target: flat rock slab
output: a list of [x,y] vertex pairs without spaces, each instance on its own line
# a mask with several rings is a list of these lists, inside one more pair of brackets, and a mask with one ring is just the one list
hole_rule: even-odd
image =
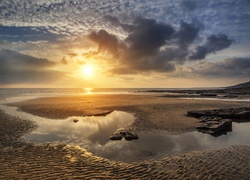
[[189,111],[187,112],[187,116],[191,116],[194,117],[199,118],[203,116],[212,116],[219,117],[225,119],[231,119],[250,120],[250,108],[246,107],[241,107],[243,108],[235,108],[221,109],[207,110],[193,111]]
[[218,117],[212,117],[212,120],[211,117],[204,117],[204,116],[200,118],[199,121],[200,122],[198,126],[196,126],[197,130],[200,132],[206,133],[210,134],[214,136],[218,136],[230,131],[232,131],[232,120],[228,119],[222,119]]

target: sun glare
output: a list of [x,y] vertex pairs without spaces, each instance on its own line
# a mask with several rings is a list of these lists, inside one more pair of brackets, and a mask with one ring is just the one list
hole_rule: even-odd
[[90,88],[84,88],[84,90],[85,94],[90,95],[92,94],[92,90],[94,89]]
[[93,67],[90,65],[84,65],[82,66],[81,67],[81,72],[84,77],[88,78],[92,76],[93,74]]

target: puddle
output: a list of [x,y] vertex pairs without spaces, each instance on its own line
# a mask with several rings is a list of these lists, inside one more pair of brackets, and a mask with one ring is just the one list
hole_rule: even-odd
[[[39,117],[23,112],[17,111],[15,107],[0,105],[1,109],[10,114],[25,119],[33,120],[38,124],[38,128],[24,137],[27,141],[34,142],[43,142],[64,143],[81,146],[94,155],[117,161],[130,162],[160,158],[161,156],[172,155],[203,149],[210,149],[227,147],[233,145],[250,145],[249,137],[250,139],[250,123],[233,123],[232,128],[232,132],[227,132],[227,135],[216,137],[198,132],[191,132],[178,135],[168,135],[163,133],[159,134],[139,134],[139,140],[127,141],[123,140],[119,141],[110,141],[109,136],[118,129],[126,126],[133,122],[134,118],[134,115],[126,112],[119,111],[115,111],[105,116],[77,117],[72,117],[62,120],[56,120]],[[80,120],[74,124],[74,119]]]
[[[79,144],[88,142],[88,143],[104,145],[104,144],[108,143],[110,135],[120,128],[126,127],[128,125],[133,121],[134,117],[133,115],[125,112],[115,111],[105,116],[101,116],[95,117],[96,116],[82,117],[71,117],[64,120],[53,120],[44,118],[36,121],[38,128],[28,135],[25,136],[25,139],[29,141],[42,142],[63,142]],[[78,122],[74,122],[77,118]]]
[[233,123],[233,131],[218,137],[214,137],[208,134],[204,134],[196,131],[179,135],[153,134],[139,134],[139,140],[135,141],[127,142],[126,141],[110,142],[102,146],[91,146],[90,151],[101,156],[109,159],[127,162],[131,162],[145,160],[155,159],[163,157],[167,155],[174,155],[192,151],[207,149],[211,149],[227,147],[233,145],[250,145],[249,139],[250,137],[250,123]]

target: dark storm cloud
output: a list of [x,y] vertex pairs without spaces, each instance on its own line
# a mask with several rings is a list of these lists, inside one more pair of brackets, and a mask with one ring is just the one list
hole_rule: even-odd
[[[225,62],[225,67],[229,69],[229,70],[232,69],[250,69],[250,58],[243,58],[237,57],[239,58],[231,58],[227,59],[226,64]],[[248,71],[248,74],[250,74],[250,71]]]
[[176,33],[175,37],[177,40],[177,44],[178,42],[179,47],[183,48],[187,48],[198,36],[199,32],[202,27],[202,26],[199,22],[195,21],[194,21],[191,23],[187,23],[183,21],[182,21],[180,26],[180,30]]
[[217,35],[212,35],[208,36],[208,37],[205,44],[201,46],[197,46],[195,50],[195,52],[193,52],[189,58],[192,60],[196,60],[203,59],[205,58],[207,54],[216,52],[229,47],[233,42],[234,41],[230,39],[224,34],[221,34]]
[[88,36],[90,40],[91,40],[97,44],[98,44],[98,53],[104,52],[108,52],[112,54],[113,56],[117,56],[118,54],[118,40],[116,36],[111,34],[110,34],[104,30],[101,30],[97,32],[93,32]]
[[38,58],[19,53],[11,50],[3,49],[4,50],[0,50],[0,83],[1,85],[5,84],[20,83],[40,83],[51,82],[57,79],[62,75],[61,73],[56,71],[50,70],[48,68],[52,67],[56,64],[48,60],[43,58]]
[[120,74],[129,74],[154,71],[162,72],[166,72],[173,71],[175,68],[173,64],[169,62],[164,56],[162,56],[163,52],[159,49],[165,45],[167,41],[171,39],[171,38],[174,33],[174,29],[169,25],[159,23],[154,20],[149,19],[137,18],[134,23],[134,28],[130,32],[124,42],[128,45],[123,50],[119,59],[122,67],[116,67],[110,71],[113,73]]
[[188,55],[189,51],[187,49],[178,47],[169,47],[159,52],[158,57],[165,61],[175,61],[173,62],[180,64],[178,63],[182,63],[185,62],[186,58]]
[[161,73],[171,72],[175,70],[175,65],[156,56],[157,57],[144,57],[138,60],[133,63],[129,62],[124,63],[124,65],[112,68],[110,71],[111,73],[116,74],[139,74],[145,72],[163,72]]
[[196,74],[199,74],[200,76],[207,77],[248,77],[249,79],[250,75],[250,58],[246,58],[234,57],[235,58],[230,58],[217,62],[198,62],[195,67],[197,69],[192,73]]
[[[97,32],[92,32],[89,36],[90,39],[98,45],[98,51],[86,53],[85,56],[95,56],[102,52],[108,52],[115,55],[118,64],[112,69],[110,71],[115,74],[132,74],[144,72],[150,72],[154,71],[159,72],[170,72],[174,71],[177,64],[182,64],[188,60],[204,59],[207,54],[219,51],[230,46],[233,41],[226,36],[225,34],[213,35],[208,36],[204,45],[197,46],[194,52],[190,50],[190,47],[194,45],[196,40],[200,38],[198,33],[203,29],[203,25],[197,21],[194,20],[189,23],[182,21],[178,30],[175,30],[171,25],[158,22],[156,20],[150,19],[137,18],[127,31],[128,35],[123,41],[118,39],[116,36],[111,34],[104,30],[101,30]],[[121,27],[123,24],[117,18],[110,16],[106,16],[105,18],[114,25]]]
[[170,38],[174,32],[174,30],[170,25],[159,23],[156,22],[156,20],[139,18],[135,20],[135,26],[133,30],[128,36],[125,41],[128,42],[130,46],[129,45],[128,53],[129,51],[129,56],[133,58],[139,58],[145,56],[154,55],[160,47],[164,45],[166,42],[166,40],[170,39]]

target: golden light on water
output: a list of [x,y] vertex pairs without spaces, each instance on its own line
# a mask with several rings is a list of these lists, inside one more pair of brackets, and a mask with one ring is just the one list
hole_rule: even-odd
[[93,88],[84,88],[84,92],[89,95],[93,93]]

